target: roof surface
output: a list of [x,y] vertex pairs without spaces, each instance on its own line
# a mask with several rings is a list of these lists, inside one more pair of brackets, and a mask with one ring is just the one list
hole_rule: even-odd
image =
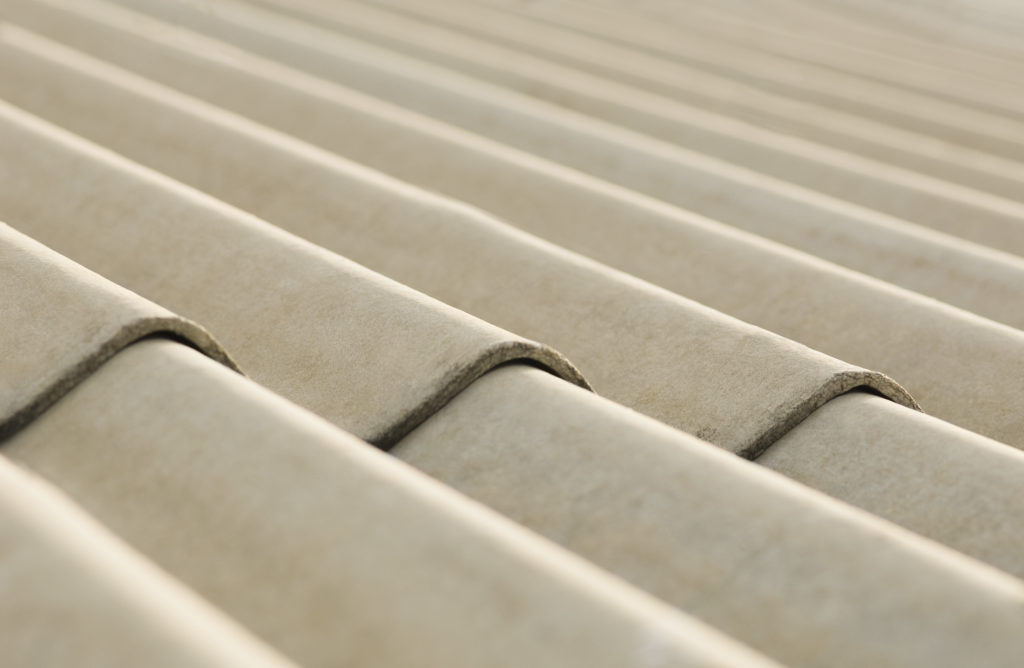
[[966,666],[1020,666],[1024,644],[1024,189],[1024,13],[1011,1],[887,3],[876,0],[687,1],[463,0],[0,0],[0,622],[2,666]]

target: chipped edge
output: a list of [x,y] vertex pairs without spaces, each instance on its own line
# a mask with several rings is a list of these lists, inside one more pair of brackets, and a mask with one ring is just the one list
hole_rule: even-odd
[[521,340],[501,342],[487,347],[470,362],[449,370],[439,382],[440,389],[381,432],[366,439],[370,443],[386,451],[398,444],[400,440],[433,415],[479,378],[497,367],[511,363],[523,363],[537,367],[573,384],[589,391],[593,389],[583,375],[565,356],[551,348],[534,342]]
[[123,349],[143,339],[156,336],[165,336],[190,347],[237,372],[241,373],[237,364],[205,328],[185,318],[164,316],[139,318],[125,325],[113,335],[105,339],[91,352],[84,355],[78,362],[61,372],[57,379],[41,390],[36,392],[20,407],[15,409],[6,416],[0,416],[0,440],[5,439],[28,425]]
[[819,408],[832,399],[855,390],[867,390],[902,406],[918,411],[923,410],[909,392],[893,379],[881,373],[862,370],[842,372],[835,374],[813,394],[791,408],[781,408],[786,412],[785,417],[775,422],[774,426],[760,435],[754,442],[734,451],[734,454],[753,461],[788,432],[797,426]]

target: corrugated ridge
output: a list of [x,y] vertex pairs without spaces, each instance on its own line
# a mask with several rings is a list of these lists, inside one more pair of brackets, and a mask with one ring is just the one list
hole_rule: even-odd
[[234,370],[239,369],[230,356],[204,328],[132,293],[59,255],[0,221],[0,299],[4,323],[0,333],[0,348],[5,352],[0,358],[0,439],[8,437],[32,421],[122,349],[141,339],[156,336],[169,337],[187,344]]
[[[1024,309],[1024,96],[1009,72],[1024,65],[1024,15],[998,0],[924,13],[871,0],[740,0],[549,2],[440,0],[430,9],[409,0],[227,0],[199,8],[171,0],[0,0],[0,87],[0,218],[119,284],[209,327],[266,390],[171,341],[136,341],[150,329],[192,327],[172,315],[124,320],[112,310],[64,332],[90,299],[26,289],[16,262],[0,291],[14,294],[3,392],[19,377],[50,388],[3,452],[46,477],[152,560],[303,665],[522,665],[555,659],[561,665],[965,665],[1016,665],[1024,603],[1017,487],[1024,445]],[[663,601],[659,602],[404,468],[337,429],[343,427]],[[571,387],[588,383],[555,347],[576,361],[609,400]],[[63,361],[84,350],[68,384]],[[941,419],[918,413],[910,392]],[[41,350],[30,369],[17,352]]]
[[[329,249],[355,257],[373,268],[385,265],[402,280],[484,318],[570,352],[596,380],[598,391],[736,452],[754,455],[829,399],[858,387],[868,387],[905,405],[916,406],[906,391],[884,376],[850,366],[512,230],[484,217],[462,215],[413,191],[406,204],[404,190],[346,163],[336,162],[326,171],[322,162],[309,165],[289,154],[264,157],[244,153],[257,147],[243,141],[239,161],[227,169],[208,159],[161,166],[185,179],[210,167],[224,186],[213,193],[238,202],[233,193],[249,193],[242,205],[272,221],[309,236]],[[28,229],[68,252],[105,263],[111,275],[147,294],[155,294],[145,276],[131,269],[148,252],[142,244],[118,254],[103,239],[121,236],[115,226],[86,244],[68,244],[59,207],[75,207],[73,198],[42,208],[29,191],[26,198],[6,204],[24,219],[41,218]],[[378,437],[379,428],[357,427],[339,399],[347,395],[337,382],[296,385],[278,380],[289,376],[295,363],[272,358],[262,365],[253,360],[247,365],[254,378],[375,443],[387,446],[397,439]],[[68,181],[75,161],[58,132],[39,132],[39,141],[22,141],[19,177],[39,187],[49,178]],[[286,167],[256,178],[267,184],[289,180],[304,193],[301,200],[276,207],[261,205],[263,189],[225,175],[241,172],[244,164]],[[121,207],[129,192],[139,190],[131,165],[116,167],[107,158],[108,195],[95,186],[87,193],[94,206]],[[216,310],[203,309],[203,319],[217,324],[242,361],[247,359],[240,341],[257,327],[247,319],[224,320]],[[191,292],[164,290],[158,294],[183,308],[200,308]],[[333,366],[326,352],[318,364],[332,377],[347,378],[343,354]],[[151,207],[172,207],[176,191],[159,193],[154,187],[148,198]],[[338,183],[347,182],[344,198],[352,209],[348,223],[339,223]],[[16,112],[6,109],[10,135],[28,135]],[[139,146],[169,146],[149,131]],[[390,257],[408,258],[401,264],[419,268],[415,273],[402,272]],[[99,172],[101,165],[89,160],[78,172]],[[193,262],[217,252],[212,241]],[[201,128],[190,134],[199,145],[206,144]],[[307,213],[296,220],[292,213],[300,203]],[[319,351],[315,336],[308,336],[306,346]],[[376,212],[357,223],[358,210]],[[241,243],[245,230],[236,224],[235,234]],[[419,421],[429,413],[426,409],[413,412]],[[284,246],[276,254],[284,258],[290,250]],[[119,134],[128,137],[127,126],[121,124]],[[348,334],[353,341],[361,340],[358,332]],[[217,289],[232,291],[225,281]],[[202,217],[199,207],[189,217]],[[423,261],[411,258],[418,250]]]

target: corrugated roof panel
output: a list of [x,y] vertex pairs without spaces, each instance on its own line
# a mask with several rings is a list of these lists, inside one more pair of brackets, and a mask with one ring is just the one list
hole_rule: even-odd
[[[674,15],[672,9],[630,3],[634,11],[628,12],[571,1],[552,3],[498,3],[535,16],[619,42],[674,58],[795,99],[815,102],[918,132],[922,131],[970,145],[984,140],[985,127],[972,127],[959,118],[958,106],[982,106],[975,98],[985,99],[992,92],[973,92],[979,76],[985,81],[1007,79],[1013,84],[1012,62],[976,49],[961,49],[940,40],[919,40],[903,31],[888,36],[836,16],[802,25],[799,15],[790,10],[802,4],[813,13],[814,7],[805,3],[773,2],[768,16],[756,16],[757,6],[747,5],[756,12],[737,11],[718,7],[695,7],[688,2],[689,16]],[[914,88],[922,85],[914,67],[922,65],[939,64],[947,93],[938,96],[917,94]],[[886,76],[875,72],[851,76],[843,74],[865,59],[887,55],[898,60],[885,66]],[[800,57],[772,55],[798,40],[810,41]],[[1004,87],[1001,110],[1021,108],[1020,97]],[[878,86],[875,81],[895,76],[897,85]],[[961,104],[951,107],[940,104],[946,96]],[[766,30],[772,36],[767,43],[756,35]],[[837,56],[845,47],[847,55],[836,65]],[[725,27],[712,28],[725,15]]]
[[[515,90],[728,160],[745,164],[788,180],[914,221],[940,225],[944,218],[956,219],[967,213],[978,219],[1004,223],[1012,220],[1017,205],[871,160],[728,119],[632,86],[627,86],[536,58],[522,50],[498,47],[492,40],[480,39],[358,2],[329,6],[314,2],[288,2],[287,7],[298,7],[310,20],[334,27],[380,45],[483,78]],[[952,112],[959,121],[990,134],[990,152],[1004,151],[1010,159],[1019,160],[1024,150],[1024,124],[959,107]],[[488,23],[475,23],[487,32]],[[934,100],[929,107],[941,106]]]
[[156,335],[171,336],[188,342],[212,357],[234,368],[235,364],[208,332],[201,327],[79,266],[5,224],[0,222],[0,299],[4,325],[0,330],[0,349],[13,352],[0,356],[0,373],[4,381],[0,388],[0,436],[6,436],[16,431],[45,411],[65,393],[122,349],[141,339]]
[[1024,552],[1021,545],[1024,533],[1012,518],[1022,516],[1018,509],[1024,502],[1018,484],[1024,476],[1024,453],[918,412],[894,409],[890,402],[862,393],[852,393],[831,401],[773,444],[757,461],[762,465],[991,564],[1024,578]]
[[[707,291],[731,299],[727,312],[849,361],[880,370],[903,380],[930,412],[961,425],[1014,444],[1021,437],[1020,425],[1013,416],[1020,389],[1015,370],[1024,358],[1014,351],[1024,342],[1019,334],[908,294],[892,294],[886,286],[867,291],[842,279],[819,287],[818,282],[826,279],[818,274],[812,278],[802,273],[788,277],[778,274],[790,270],[763,265],[763,260],[745,257],[733,265],[722,262],[728,249],[703,255],[708,268],[729,269],[729,279],[716,280],[702,273],[679,287],[673,282],[667,286],[716,307],[725,306],[708,297]],[[489,161],[487,170],[482,170],[476,160],[504,152],[499,145],[481,144],[470,136],[404,113],[405,119],[424,142],[420,151],[411,154],[410,136],[397,132],[393,122],[382,123],[382,115],[404,115],[357,94],[316,80],[304,80],[313,90],[298,93],[293,82],[279,75],[266,87],[241,83],[254,77],[250,68],[234,68],[236,77],[226,81],[220,75],[208,79],[201,70],[182,69],[177,66],[196,57],[190,51],[160,50],[162,56],[176,59],[173,67],[157,69],[185,87],[199,87],[218,101],[260,116],[337,150],[336,143],[350,149],[353,143],[364,146],[357,155],[401,167],[401,177],[419,162],[417,171],[439,173],[432,157],[444,152],[450,165],[458,159],[450,144],[440,140],[441,137],[460,137],[468,146],[472,159],[466,169],[445,178],[468,178],[461,188],[493,189],[493,198],[514,202],[522,199],[512,191],[527,187],[520,181],[521,169],[492,173]],[[634,237],[645,249],[664,249],[662,244],[631,233],[607,232],[597,237],[580,211],[563,211],[563,220],[574,224],[571,231],[589,245],[603,244],[609,253],[631,258],[629,269],[646,277],[652,271],[685,278],[670,253],[659,263],[638,254],[629,244]],[[607,204],[595,199],[601,188],[596,184],[570,199],[556,181],[535,174],[531,187],[521,192],[534,195],[543,188],[553,213],[569,203],[596,211]],[[754,287],[771,292],[752,295],[734,289],[746,273],[760,270],[765,274],[749,279]],[[627,202],[618,215],[605,218],[606,224],[621,231],[618,221],[636,214]],[[967,405],[961,399],[969,382],[970,392],[985,401]],[[277,67],[266,61],[249,61],[263,74]],[[875,332],[902,332],[886,340],[864,327],[871,322]],[[108,34],[101,47],[105,49],[118,38],[116,34]],[[337,132],[337,128],[361,128],[359,133]],[[128,41],[139,48],[149,48],[144,40]],[[704,292],[690,288],[693,283],[704,286]],[[286,212],[289,221],[305,221]],[[829,317],[822,318],[822,309],[829,309]],[[747,245],[732,244],[734,252]],[[529,221],[528,208],[520,217]],[[139,67],[138,59],[126,64]]]
[[[514,360],[529,360],[557,371],[572,382],[586,384],[575,368],[555,351],[471,317],[247,215],[144,170],[37,121],[12,108],[0,108],[7,137],[5,180],[10,188],[0,213],[30,234],[142,294],[206,324],[231,347],[243,368],[257,379],[368,440],[384,445],[394,442],[476,378],[494,366]],[[82,188],[40,204],[40,193],[68,182],[80,183]]]
[[48,413],[5,443],[6,456],[64,489],[73,500],[172,575],[303,666],[367,665],[519,665],[614,666],[644,664],[710,666],[771,665],[711,630],[515,526],[238,375],[180,345],[163,341],[146,341],[115,356]]
[[[1021,14],[1007,2],[886,4],[874,0],[633,2],[316,0],[0,0],[0,221],[1,395],[4,399],[0,539],[18,547],[0,559],[0,615],[9,618],[1,663],[131,665],[149,651],[176,665],[283,664],[276,651],[303,665],[790,665],[1011,666],[1019,663],[1024,606],[1021,507],[1024,244],[1024,95],[1019,87]],[[60,641],[48,650],[38,639],[63,624]]]
[[[490,366],[529,354],[531,346],[439,304],[423,304],[366,270],[316,252],[317,248],[212,203],[195,192],[191,197],[138,173],[137,167],[85,147],[76,152],[72,141],[13,110],[0,110],[9,120],[11,181],[23,185],[0,212],[38,237],[147,296],[206,323],[233,348],[241,364],[268,386],[369,441],[388,446]],[[831,397],[864,386],[911,407],[914,399],[885,376],[854,367],[644,283],[493,225],[452,226],[442,217],[434,220],[448,229],[426,228],[427,220],[411,217],[392,221],[396,232],[416,244],[405,253],[437,246],[426,269],[433,282],[401,277],[475,314],[565,349],[609,396],[731,450],[755,455]],[[40,204],[36,189],[80,178],[85,173],[94,181],[82,195],[96,211],[87,240],[64,231],[80,201],[74,195]],[[164,200],[169,211],[190,221],[168,224],[168,213],[128,217],[132,198],[145,199],[154,213]],[[254,285],[267,270],[289,278],[271,285],[276,294],[261,294]],[[325,205],[322,217],[307,217],[307,223],[340,227]],[[555,367],[558,357],[534,346],[533,359]],[[383,225],[380,207],[366,207],[377,214],[365,222],[378,229]],[[131,244],[119,228],[129,224],[141,237]],[[372,262],[388,246],[377,246],[376,253],[360,253],[358,259]],[[318,240],[334,250],[349,252],[320,234]],[[112,239],[120,239],[121,251],[110,250]],[[283,303],[278,309],[268,302],[277,296]],[[172,283],[163,278],[173,271],[179,278]],[[342,229],[343,239],[360,235]],[[473,263],[460,268],[460,257]]]
[[[898,284],[1016,326],[1019,315],[1003,294],[1019,284],[1024,260],[964,243],[960,240],[743,169],[576,114],[567,113],[485,83],[452,74],[351,41],[341,43],[334,33],[314,33],[312,25],[298,24],[286,40],[280,39],[281,21],[273,16],[263,18],[259,33],[246,20],[242,33],[236,24],[212,23],[208,12],[182,14],[181,5],[160,5],[162,9],[175,9],[171,16],[215,33],[322,76],[519,147],[610,181]],[[385,162],[368,150],[345,146],[348,154],[408,179],[478,205],[528,228],[522,218],[539,216],[538,202],[517,202],[492,189],[466,188],[468,171],[515,159],[511,156],[477,156],[464,172],[454,160],[445,167],[460,178],[443,179],[438,170]],[[47,58],[129,85],[130,79],[29,38],[10,33],[8,40]],[[1005,249],[1023,241],[1019,225],[1012,222],[991,230],[988,240]],[[11,81],[12,95],[30,98],[34,86],[45,86],[49,106],[55,104],[53,88],[40,82],[38,73],[32,83]],[[90,123],[90,114],[75,113],[66,101],[62,106],[62,123]],[[566,180],[570,175],[545,170],[533,179]],[[980,221],[956,229],[972,236],[982,233]],[[79,81],[76,87],[88,88],[97,97],[103,83]],[[566,215],[568,203],[564,193],[551,216]],[[598,195],[612,208],[623,198]],[[946,164],[962,164],[963,158],[958,154],[947,157]],[[531,229],[537,230],[557,223],[536,221]],[[537,171],[537,163],[517,163]],[[590,190],[600,190],[605,184],[591,184]],[[237,9],[222,19],[237,18]]]
[[0,656],[8,666],[137,665],[196,668],[235,665],[269,668],[292,666],[209,605],[131,550],[58,491],[0,457],[0,591]]
[[[621,408],[597,410],[600,399],[549,381],[537,372],[510,367],[496,371],[474,384],[400,443],[394,452],[402,459],[767,654],[789,665],[915,665],[938,661],[964,662],[1016,637],[1024,588],[1009,578],[998,584],[976,566],[941,548],[760,471]],[[977,622],[992,609],[992,640],[983,640],[979,629],[962,634],[963,625]],[[982,581],[997,586],[982,595]],[[943,637],[951,638],[951,647],[939,649]]]

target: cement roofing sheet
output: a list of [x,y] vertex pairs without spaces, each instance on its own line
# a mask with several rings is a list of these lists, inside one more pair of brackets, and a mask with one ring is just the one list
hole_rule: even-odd
[[[206,323],[220,335],[252,377],[369,441],[389,446],[487,368],[534,350],[535,360],[555,366],[536,344],[501,345],[502,357],[489,352],[505,334],[459,312],[400,293],[388,299],[387,280],[326,255],[322,250],[194,193],[189,198],[131,164],[81,143],[12,109],[0,110],[7,118],[7,165],[12,194],[0,207],[0,214],[47,243],[139,292]],[[554,344],[581,363],[601,393],[736,452],[754,456],[831,397],[864,386],[912,407],[915,402],[901,387],[883,375],[857,368],[486,220],[468,226],[429,209],[415,216],[385,216],[394,194],[367,178],[339,191],[341,172],[316,175],[301,191],[310,211],[321,210],[324,216],[304,215],[300,220],[327,228],[313,237],[327,248],[350,254],[354,249],[333,240],[363,239],[359,260],[376,267],[387,260],[390,273],[476,315]],[[47,181],[89,183],[88,188],[42,206],[36,193]],[[363,210],[360,229],[345,229],[358,219],[338,217],[337,196],[326,202],[314,198],[328,191],[337,193]],[[453,339],[456,322],[464,322],[467,340],[455,349],[474,363],[455,364],[438,342]],[[84,240],[66,223],[87,197],[95,213]],[[255,290],[260,275],[272,266],[291,277],[287,285],[270,284],[270,295]],[[409,244],[402,256],[378,241],[385,234]],[[400,256],[415,264],[416,275],[392,269]],[[295,184],[303,171],[289,167],[285,172]],[[338,267],[333,282],[318,265]],[[270,298],[282,300],[281,310],[271,310]],[[309,382],[313,369],[322,374],[320,382]],[[380,283],[378,300],[366,291]],[[253,338],[255,328],[267,329],[267,336]],[[371,191],[358,200],[360,186]]]
[[699,666],[774,665],[715,631],[503,519],[252,382],[177,343],[148,341],[127,348],[93,373],[45,415],[4,443],[4,455],[63,489],[71,499],[170,574],[300,665],[466,666],[503,665],[617,666],[642,664]]
[[0,246],[0,543],[0,662],[15,665],[345,665],[784,665],[1016,666],[1022,653],[1024,511],[1017,488],[1024,471],[1024,310],[1024,194],[1021,11],[1001,0],[972,3],[764,0],[596,2],[235,0],[0,0],[0,158]]
[[[492,192],[490,202],[525,203],[515,222],[663,286],[832,355],[898,378],[933,414],[1010,444],[1020,439],[1017,368],[1022,362],[1020,333],[881,284],[866,285],[862,277],[795,257],[781,249],[765,252],[763,243],[693,224],[683,229],[675,209],[666,211],[607,196],[607,185],[579,188],[579,175],[552,173],[551,165],[508,162],[513,154],[503,147],[393,109],[347,90],[297,76],[299,82],[281,77],[271,62],[248,59],[245,69],[208,60],[206,65],[223,74],[226,68],[235,72],[230,79],[181,65],[199,59],[198,47],[189,51],[150,47],[147,41],[110,33],[102,47],[117,39],[149,51],[155,59],[149,69],[191,90],[201,86],[203,94],[337,151],[356,152],[359,159],[387,165],[405,179],[413,172],[442,174],[447,183],[461,183],[460,191]],[[974,258],[974,279],[961,280],[962,257],[925,252],[950,290],[960,292],[961,303],[991,295],[1003,313],[1015,312],[1015,268],[997,258],[986,265],[984,253]],[[547,208],[548,216],[529,215],[539,195]],[[620,225],[624,218],[637,225],[650,220],[643,233]],[[963,403],[966,382],[979,402]],[[174,175],[189,180],[199,173],[191,167]],[[438,169],[434,156],[444,153],[447,169]],[[453,150],[454,137],[466,146],[461,152]],[[253,201],[235,201],[248,209],[257,208]],[[359,133],[339,132],[338,128],[359,127]],[[679,264],[680,253],[689,251],[688,262]],[[304,223],[307,219],[288,215],[289,222]],[[263,75],[273,80],[267,86],[257,83]],[[446,171],[460,162],[465,166],[454,172]],[[288,194],[275,192],[275,203]],[[917,267],[919,258],[903,266]],[[139,67],[138,59],[126,65]]]

